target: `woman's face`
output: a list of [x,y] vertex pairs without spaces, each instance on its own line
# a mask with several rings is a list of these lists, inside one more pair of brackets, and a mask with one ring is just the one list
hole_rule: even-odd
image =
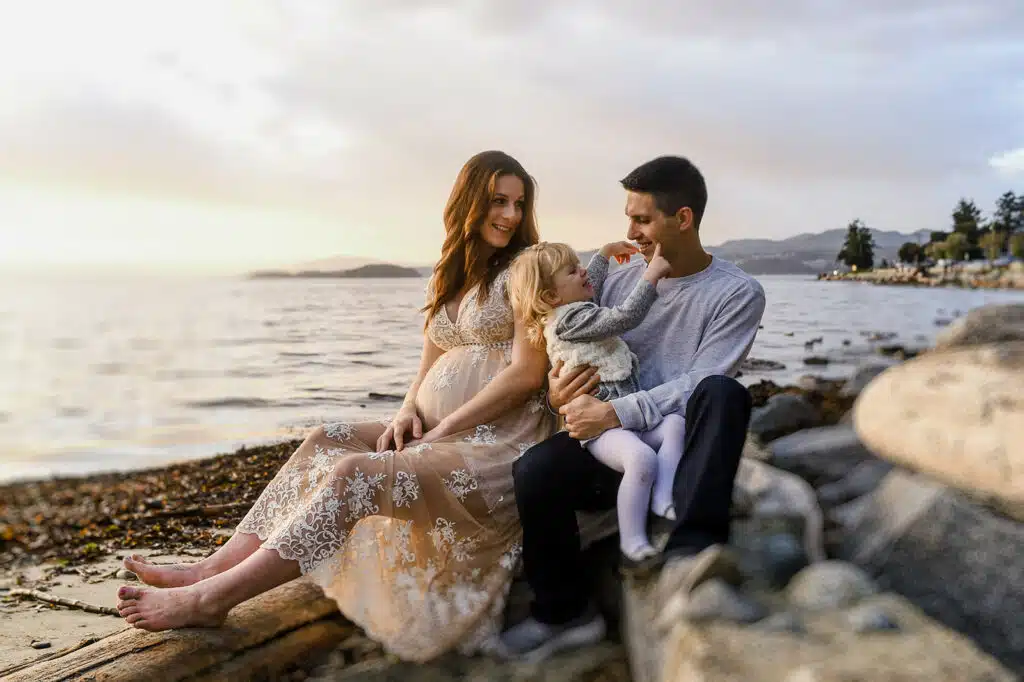
[[479,231],[481,239],[488,245],[496,250],[502,249],[508,245],[522,220],[525,200],[525,188],[523,182],[519,177],[512,174],[500,176],[497,180],[489,211]]

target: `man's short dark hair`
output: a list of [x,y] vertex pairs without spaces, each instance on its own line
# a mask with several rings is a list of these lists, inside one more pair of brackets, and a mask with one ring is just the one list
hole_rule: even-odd
[[699,227],[707,202],[707,191],[704,177],[694,164],[685,158],[676,156],[662,156],[642,164],[627,175],[620,183],[628,191],[651,194],[658,209],[666,215],[675,215],[684,205],[692,210],[695,229]]

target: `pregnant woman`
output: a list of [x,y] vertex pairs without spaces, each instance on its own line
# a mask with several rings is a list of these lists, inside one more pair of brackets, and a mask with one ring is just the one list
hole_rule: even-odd
[[547,357],[528,342],[508,303],[508,264],[520,250],[538,241],[534,210],[535,184],[521,165],[505,153],[490,151],[477,154],[462,168],[444,211],[446,239],[427,291],[425,339],[419,371],[390,426],[376,422],[326,424],[310,434],[259,497],[228,543],[199,563],[168,566],[152,565],[136,554],[124,564],[151,587],[120,587],[118,611],[133,626],[150,631],[221,624],[232,606],[301,575],[309,576],[338,604],[341,611],[394,654],[409,660],[424,661],[451,649],[480,650],[499,632],[506,594],[520,550],[520,530],[513,491],[512,464],[526,449],[554,433],[554,421],[542,403]]

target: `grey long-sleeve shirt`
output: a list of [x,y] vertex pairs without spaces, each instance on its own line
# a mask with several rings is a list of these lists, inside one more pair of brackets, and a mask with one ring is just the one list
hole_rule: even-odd
[[[662,279],[657,286],[658,296],[640,324],[620,336],[639,359],[639,383],[642,390],[610,401],[622,425],[626,429],[642,431],[655,427],[667,413],[684,413],[691,393],[701,380],[710,375],[734,376],[753,344],[766,304],[764,290],[757,281],[729,262],[715,258],[704,271],[686,277]],[[599,303],[605,307],[613,307],[627,300],[647,266],[643,261],[630,264],[608,275],[600,294]]]

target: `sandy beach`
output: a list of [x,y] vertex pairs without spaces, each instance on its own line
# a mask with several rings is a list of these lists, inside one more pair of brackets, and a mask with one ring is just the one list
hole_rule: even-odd
[[240,449],[234,453],[157,469],[8,484],[0,487],[0,676],[28,662],[43,659],[63,650],[114,634],[126,628],[120,617],[49,604],[32,597],[11,595],[12,590],[31,590],[111,609],[116,603],[116,588],[131,577],[120,571],[122,556],[135,551],[162,563],[197,560],[224,542],[263,488],[296,446],[295,441],[272,446]]

